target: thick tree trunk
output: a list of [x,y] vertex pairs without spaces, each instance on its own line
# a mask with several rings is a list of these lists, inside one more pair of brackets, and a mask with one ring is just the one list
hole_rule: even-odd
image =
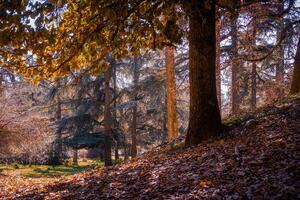
[[297,47],[297,51],[295,57],[294,66],[292,82],[291,87],[290,94],[295,94],[300,92],[300,38],[299,38]]
[[215,28],[215,1],[207,0],[200,1],[198,0],[190,0],[187,5],[187,13],[189,13],[189,25],[190,29],[189,34],[189,62],[190,74],[189,78],[190,82],[190,111],[189,126],[185,143],[188,146],[197,145],[202,141],[218,134],[221,130],[221,121],[217,97],[216,86],[215,61],[216,59]]
[[167,90],[166,94],[167,98],[166,102],[167,104],[167,124],[168,140],[170,141],[174,139],[178,136],[178,123],[177,118],[176,101],[176,97],[175,66],[175,57],[174,59],[175,48],[173,47],[166,47],[165,50],[166,73],[166,86]]
[[[111,119],[110,104],[111,100],[110,87],[111,69],[111,67],[109,67],[109,68],[105,73],[105,89],[104,87],[105,93],[105,100],[104,123],[105,133],[107,137],[107,138],[111,138]],[[104,158],[105,162],[105,166],[110,166],[112,165],[111,152],[111,145],[110,140],[109,142],[105,142],[104,149],[104,154],[105,154]]]
[[221,65],[220,61],[221,51],[220,47],[221,39],[220,30],[221,32],[221,20],[219,19],[217,19],[216,24],[216,84],[217,94],[218,102],[220,109],[220,114],[221,112]]
[[137,65],[141,64],[137,61],[139,60],[138,58],[134,58],[134,64],[133,62],[134,67],[133,72],[133,81],[134,87],[133,96],[133,100],[135,103],[132,109],[132,127],[131,133],[132,133],[131,137],[132,141],[131,150],[131,157],[136,157],[137,155],[137,103],[138,93],[137,89],[139,80],[139,66]]
[[240,69],[238,54],[238,43],[237,38],[238,40],[237,29],[237,25],[238,13],[233,13],[231,27],[231,36],[232,48],[231,52],[232,60],[232,72],[231,91],[232,95],[231,99],[232,109],[232,113],[234,114],[238,112],[239,112],[240,108],[240,91],[239,93],[240,87],[240,76],[239,67]]

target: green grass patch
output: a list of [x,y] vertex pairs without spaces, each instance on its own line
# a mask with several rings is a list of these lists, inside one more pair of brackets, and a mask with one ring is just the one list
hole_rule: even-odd
[[4,175],[13,176],[21,176],[31,178],[49,178],[56,177],[64,175],[69,175],[78,173],[84,171],[93,169],[96,167],[102,167],[103,163],[97,160],[84,160],[86,161],[79,162],[77,166],[69,166],[59,165],[55,166],[49,165],[24,165],[16,163],[6,164],[0,164],[0,173]]

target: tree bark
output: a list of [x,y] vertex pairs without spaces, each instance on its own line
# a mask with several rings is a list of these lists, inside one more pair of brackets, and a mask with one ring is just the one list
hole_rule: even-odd
[[[54,153],[53,164],[56,165],[62,164],[62,134],[60,129],[57,129],[55,133],[56,138],[55,139],[56,141]],[[62,116],[61,99],[59,93],[57,93],[56,96],[56,111],[55,116],[56,120],[60,120]],[[57,90],[61,89],[60,88],[60,80],[57,80]]]
[[[281,43],[278,49],[278,59],[276,67],[276,75],[275,75],[277,86],[275,93],[276,92],[278,100],[280,97],[281,99],[284,94],[284,77],[285,73],[284,68],[284,47],[283,43]],[[283,19],[280,19],[279,24],[279,30],[277,30],[277,40],[278,42],[281,38],[283,29],[284,29],[284,23]],[[282,2],[282,4],[279,8],[279,13],[283,11],[284,9],[284,5]]]
[[[114,90],[113,88],[114,94],[114,98],[116,97],[117,89],[117,80],[116,73],[117,69],[115,63],[112,67],[113,73],[113,80]],[[115,121],[114,126],[116,129],[118,124],[117,121],[117,103],[115,98],[114,103],[114,111],[113,113],[114,123]],[[119,158],[119,138],[117,134],[116,138],[115,153],[115,160],[118,160]]]
[[232,107],[232,113],[235,114],[240,111],[240,91],[239,93],[240,87],[240,74],[239,70],[240,70],[238,54],[238,43],[237,38],[238,40],[237,29],[237,25],[238,13],[232,13],[231,33],[232,50],[231,54],[232,58],[232,72],[231,91],[232,95],[231,99]]
[[299,38],[297,47],[297,51],[295,57],[293,74],[291,87],[290,94],[295,94],[300,92],[300,36]]
[[74,166],[78,165],[78,150],[77,149],[73,149],[73,165],[76,165]]
[[[111,132],[111,119],[110,104],[111,100],[110,87],[111,69],[111,65],[108,70],[105,72],[104,76],[105,82],[104,80],[105,87],[104,85],[105,94],[105,98],[104,125],[105,130],[106,138],[111,138],[112,133]],[[112,165],[111,152],[111,145],[110,140],[109,142],[105,142],[104,149],[104,154],[105,154],[104,158],[105,162],[105,166],[110,166]]]
[[[251,98],[250,102],[251,106],[251,110],[254,110],[256,107],[256,93],[257,82],[256,80],[257,66],[255,61],[252,62],[251,79]],[[253,20],[253,27],[252,40],[253,52],[255,52],[256,40],[256,28],[255,17]]]
[[134,58],[133,69],[133,82],[134,86],[133,95],[133,100],[135,103],[132,109],[132,128],[131,133],[132,133],[131,137],[132,141],[131,150],[131,157],[133,158],[137,156],[137,103],[138,93],[137,89],[139,80],[139,66],[137,65],[141,64],[137,61],[139,60],[138,58]]
[[220,36],[221,37],[220,33],[221,29],[221,20],[219,19],[217,19],[216,26],[216,83],[217,95],[218,101],[220,112],[221,114],[221,66],[220,61],[221,51],[220,46],[221,40]]
[[170,141],[174,139],[178,136],[178,123],[177,119],[176,100],[176,84],[175,79],[176,81],[175,74],[175,57],[174,59],[175,48],[173,47],[166,47],[165,50],[166,73],[166,84],[167,92],[166,97],[167,95],[167,102],[166,100],[167,106],[167,123],[168,141]]
[[200,1],[198,0],[190,0],[187,4],[187,13],[189,13],[189,25],[190,29],[189,34],[189,62],[190,74],[189,78],[190,84],[190,111],[189,126],[185,143],[186,146],[198,145],[201,141],[217,135],[221,130],[221,121],[217,97],[216,86],[216,80],[215,67],[216,55],[215,32],[215,1],[207,0]]
[[[3,83],[2,83],[4,79],[3,76],[2,72],[0,71],[0,97],[2,97],[4,92],[4,90]],[[0,69],[1,70],[1,67]]]

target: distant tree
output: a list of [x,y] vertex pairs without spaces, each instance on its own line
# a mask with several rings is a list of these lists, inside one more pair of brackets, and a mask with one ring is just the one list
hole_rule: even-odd
[[137,155],[137,115],[138,115],[137,111],[138,107],[137,106],[138,97],[138,93],[139,75],[140,77],[139,69],[141,64],[140,59],[135,57],[134,59],[133,66],[133,95],[132,93],[134,104],[132,110],[132,115],[131,134],[132,143],[131,148],[131,155],[132,157],[136,157]]
[[[112,137],[111,122],[112,124],[110,104],[111,104],[111,93],[110,86],[111,72],[111,68],[109,68],[105,73],[104,89],[105,91],[105,98],[104,117],[104,122],[105,134],[108,138]],[[105,158],[104,156],[105,162],[105,166],[109,166],[112,165],[111,152],[111,144],[107,142],[106,142],[104,146],[105,154]]]
[[294,60],[295,60],[294,65],[294,69],[293,74],[291,87],[290,92],[291,94],[295,94],[300,92],[300,37],[298,40],[297,50]]
[[237,20],[239,15],[238,10],[234,10],[231,14],[232,21],[231,28],[231,51],[232,67],[231,65],[232,71],[231,90],[231,95],[232,113],[236,113],[239,112],[240,108],[240,84],[241,80],[240,73],[241,69],[239,56],[238,51],[238,20]]

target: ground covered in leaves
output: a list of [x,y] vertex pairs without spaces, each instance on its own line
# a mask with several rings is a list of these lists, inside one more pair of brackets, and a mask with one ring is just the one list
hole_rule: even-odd
[[21,184],[18,188],[4,190],[5,186],[0,186],[0,199],[121,199],[231,199],[299,199],[300,177],[299,178],[300,154],[300,97],[264,108],[258,111],[228,124],[230,131],[220,138],[202,143],[196,147],[184,149],[178,145],[170,150],[169,145],[158,148],[133,161],[115,166],[111,168],[99,169],[60,178],[44,183]]

